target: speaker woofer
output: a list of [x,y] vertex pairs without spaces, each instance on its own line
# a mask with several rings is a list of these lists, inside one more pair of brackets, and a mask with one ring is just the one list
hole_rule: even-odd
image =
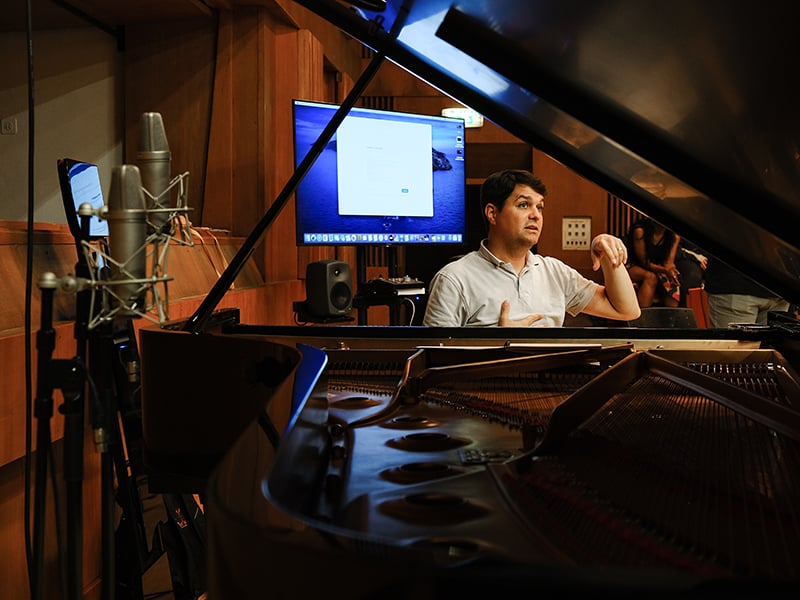
[[340,316],[345,315],[351,311],[353,298],[351,273],[349,263],[331,259],[309,263],[306,272],[306,305],[309,313],[317,317]]

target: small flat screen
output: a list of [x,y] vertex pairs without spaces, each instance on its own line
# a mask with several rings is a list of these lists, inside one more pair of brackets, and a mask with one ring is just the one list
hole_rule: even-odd
[[[104,205],[104,199],[97,165],[67,158],[58,160],[58,170],[60,187],[68,224],[71,232],[76,239],[82,239],[82,234],[78,210],[81,204],[89,203],[96,211]],[[108,236],[108,222],[95,216],[90,217],[89,232],[90,239],[94,239]]]

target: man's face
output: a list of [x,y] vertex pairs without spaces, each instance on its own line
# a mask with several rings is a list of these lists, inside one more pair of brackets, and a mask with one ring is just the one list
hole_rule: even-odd
[[518,184],[506,200],[501,211],[491,204],[486,207],[487,215],[491,228],[492,236],[497,238],[507,245],[524,246],[529,248],[538,242],[542,230],[543,220],[544,197],[526,185]]

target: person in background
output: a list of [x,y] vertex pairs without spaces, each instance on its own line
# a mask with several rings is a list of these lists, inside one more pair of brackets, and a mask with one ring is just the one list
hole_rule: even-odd
[[648,217],[644,217],[631,225],[628,234],[628,243],[630,251],[630,259],[627,266],[631,280],[638,286],[637,295],[639,306],[643,308],[651,306],[657,298],[663,306],[678,307],[680,299],[680,274],[675,263],[680,236]]
[[477,249],[446,265],[432,277],[423,324],[427,326],[451,327],[458,326],[489,326],[538,327],[563,326],[566,311],[574,316],[580,313],[616,320],[628,321],[638,318],[640,311],[633,286],[625,268],[627,251],[620,238],[600,233],[590,244],[593,269],[602,269],[604,284],[587,279],[576,270],[555,258],[536,254],[531,250],[538,242],[543,228],[546,187],[533,173],[525,170],[504,170],[491,174],[480,187],[480,208],[489,233]]
[[705,275],[705,289],[708,295],[708,308],[710,325],[714,328],[725,328],[734,323],[767,325],[767,314],[772,311],[789,311],[790,307],[789,303],[768,289],[721,261],[711,258],[708,262]]
[[679,305],[683,307],[687,306],[687,301],[688,291],[693,288],[699,288],[704,287],[705,272],[708,263],[708,259],[701,249],[682,237],[679,243],[678,249],[675,261],[677,270],[680,274],[680,298]]

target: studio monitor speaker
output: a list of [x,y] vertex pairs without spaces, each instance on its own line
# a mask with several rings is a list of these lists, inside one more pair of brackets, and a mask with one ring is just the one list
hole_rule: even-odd
[[351,271],[348,263],[332,259],[309,263],[306,272],[306,305],[309,312],[316,317],[337,316],[345,315],[351,311],[353,298]]

